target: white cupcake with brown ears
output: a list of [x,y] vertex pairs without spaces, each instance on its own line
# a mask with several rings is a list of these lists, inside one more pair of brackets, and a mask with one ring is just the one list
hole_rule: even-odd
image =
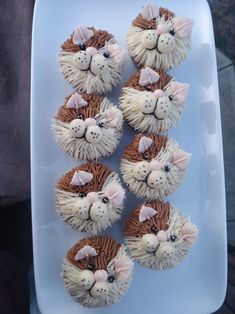
[[141,205],[130,213],[127,219],[124,232],[126,243],[134,260],[135,260],[145,267],[155,270],[163,270],[177,266],[178,266],[189,252],[198,235],[198,231],[196,225],[193,224],[188,217],[184,216],[181,211],[171,204],[158,201],[152,201]]
[[132,143],[128,145],[123,154],[121,162],[121,173],[124,181],[132,192],[138,197],[147,199],[148,200],[162,200],[167,196],[174,192],[178,188],[182,182],[186,171],[188,162],[192,156],[182,149],[174,140],[162,135],[149,134],[147,137],[142,134],[136,134]]
[[138,65],[148,67],[155,69],[168,69],[176,67],[179,63],[183,61],[188,53],[191,43],[191,34],[193,23],[191,19],[176,15],[168,9],[160,7],[154,4],[147,4],[139,15],[133,20],[132,25],[129,29],[127,35],[127,44],[129,53]]
[[77,160],[79,159],[92,161],[104,158],[114,153],[120,141],[122,130],[123,119],[121,111],[109,101],[106,97],[102,97],[94,94],[82,94],[74,93],[65,98],[64,104],[60,107],[56,116],[53,121],[52,127],[55,138],[60,147],[68,154]]
[[111,170],[103,164],[88,162],[72,169],[60,178],[57,183],[56,194],[56,204],[57,212],[63,221],[76,230],[84,232],[88,232],[95,234],[100,231],[105,230],[121,217],[121,214],[123,207],[125,192],[121,184],[118,174]]
[[98,237],[91,237],[82,239],[71,248],[67,253],[64,259],[62,276],[64,281],[65,288],[74,300],[87,307],[100,307],[110,305],[119,302],[120,300],[128,290],[131,282],[133,270],[133,263],[126,251],[126,246],[120,244],[111,238],[106,236],[102,236]]
[[117,44],[113,35],[104,30],[98,30],[93,27],[82,26],[78,26],[71,35],[61,46],[61,51],[59,55],[60,69],[66,81],[68,81],[77,92],[101,94],[111,91],[112,87],[117,85],[120,81],[125,60],[125,53],[123,48]]
[[134,128],[134,130],[141,132],[154,133],[165,132],[174,127],[182,114],[189,89],[189,84],[177,82],[175,79],[162,70],[155,71],[148,67],[146,67],[134,74],[126,83],[122,91],[120,99],[120,108],[122,111],[124,117],[130,126]]

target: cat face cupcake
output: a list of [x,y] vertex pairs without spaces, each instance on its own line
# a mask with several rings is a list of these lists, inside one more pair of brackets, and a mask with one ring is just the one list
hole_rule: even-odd
[[145,267],[155,270],[162,270],[177,266],[188,253],[192,245],[196,241],[198,234],[197,227],[174,206],[168,203],[164,203],[157,201],[151,201],[153,202],[146,203],[131,212],[126,222],[125,230],[124,232],[127,245],[133,258]]
[[123,207],[123,204],[125,192],[120,183],[119,175],[101,164],[91,163],[85,163],[71,170],[58,180],[56,192],[56,202],[57,212],[64,221],[71,227],[77,230],[95,234],[100,231],[107,229],[111,224],[120,218]]
[[138,134],[134,137],[134,141],[125,149],[121,162],[121,171],[124,181],[132,192],[138,197],[142,197],[150,200],[163,199],[168,195],[175,191],[182,181],[187,167],[187,164],[191,156],[191,154],[186,153],[175,141],[165,136],[151,134],[147,137],[142,134]]
[[64,280],[65,288],[75,301],[76,301],[87,307],[99,307],[109,305],[118,302],[123,295],[127,292],[132,278],[133,263],[127,254],[125,246],[118,243],[109,237],[104,236],[102,237],[92,237],[83,239],[73,246],[68,252],[64,259],[62,276]]
[[141,13],[133,20],[132,25],[128,31],[127,38],[128,51],[138,65],[147,66],[156,69],[162,68],[165,69],[176,67],[186,56],[190,47],[191,39],[191,33],[193,22],[189,18],[177,16],[172,12],[167,9],[159,7],[154,4],[148,4],[143,9]]
[[122,133],[122,126],[123,120],[121,111],[117,108],[106,98],[92,94],[82,94],[74,93],[66,98],[64,103],[60,108],[53,122],[52,128],[57,142],[63,150],[74,158],[92,161],[101,159],[110,155],[115,151],[119,143]]
[[185,100],[188,94],[189,84],[177,82],[169,75],[162,70],[155,71],[147,67],[132,76],[126,83],[124,88],[122,90],[122,94],[120,98],[120,107],[125,118],[131,127],[140,132],[157,133],[167,131],[176,124],[183,111]]
[[101,94],[109,91],[119,83],[125,58],[124,50],[117,44],[113,36],[105,30],[98,30],[93,27],[79,26],[74,31],[70,37],[61,45],[61,51],[59,57],[61,71],[65,78],[78,92],[95,93]]

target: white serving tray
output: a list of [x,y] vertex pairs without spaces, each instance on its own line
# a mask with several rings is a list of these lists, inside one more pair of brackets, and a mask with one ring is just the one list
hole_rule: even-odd
[[[186,60],[177,69],[170,71],[179,81],[191,83],[191,88],[187,107],[179,123],[170,133],[193,156],[183,185],[168,199],[176,205],[198,225],[200,232],[198,241],[181,265],[177,268],[162,272],[153,272],[136,264],[133,281],[128,294],[117,304],[110,307],[95,309],[88,309],[73,302],[65,291],[60,276],[62,259],[68,248],[85,235],[70,229],[55,214],[55,184],[58,178],[77,163],[60,150],[54,140],[51,130],[51,120],[66,95],[71,92],[71,88],[64,80],[58,69],[58,53],[60,45],[78,24],[91,25],[108,30],[115,35],[121,45],[125,45],[125,35],[132,20],[146,2],[142,0],[128,1],[82,0],[38,0],[35,6],[33,26],[32,51],[31,138],[32,209],[34,264],[37,298],[40,309],[43,314],[85,314],[89,313],[136,314],[205,314],[214,312],[222,303],[225,295],[227,272],[226,239],[226,216],[223,159],[220,111],[215,50],[212,23],[208,3],[204,0],[191,1],[185,0],[158,0],[158,5],[165,6],[178,14],[191,17],[194,21],[192,48]],[[123,241],[122,235],[123,225],[128,212],[139,203],[132,194],[128,193],[122,220],[115,224],[107,232],[117,240]],[[123,138],[117,151],[111,158],[102,161],[117,171],[124,147],[132,140],[134,132],[125,125]],[[134,64],[128,59],[121,85],[113,90],[109,97],[117,104],[121,86],[135,70]]]

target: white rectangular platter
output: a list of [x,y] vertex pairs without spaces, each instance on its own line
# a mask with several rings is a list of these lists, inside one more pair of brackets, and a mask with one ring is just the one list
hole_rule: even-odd
[[[178,15],[188,16],[194,20],[192,48],[186,60],[176,69],[170,71],[179,81],[191,83],[191,88],[186,109],[180,121],[170,134],[186,150],[192,153],[192,159],[184,183],[169,199],[197,224],[200,232],[198,241],[181,265],[177,268],[162,272],[153,272],[135,264],[134,278],[128,294],[117,304],[106,308],[88,309],[73,302],[65,291],[60,276],[62,260],[68,248],[84,235],[68,228],[55,214],[55,185],[58,178],[68,170],[78,164],[58,148],[51,132],[51,121],[66,95],[71,92],[71,88],[64,80],[58,69],[58,54],[61,44],[77,25],[86,25],[109,30],[117,39],[121,45],[126,46],[125,37],[132,20],[146,3],[142,0],[128,1],[124,0],[114,1],[96,0],[37,0],[35,7],[33,26],[32,49],[31,140],[32,209],[34,264],[37,298],[40,309],[43,314],[85,314],[89,313],[136,314],[201,314],[212,313],[222,304],[226,289],[227,268],[226,243],[226,216],[221,125],[213,28],[209,8],[206,0],[189,1],[185,0],[159,0],[157,4],[170,9]],[[139,201],[128,192],[121,221],[114,224],[107,233],[119,241],[123,241],[122,232],[125,219],[129,211],[135,208]],[[115,154],[103,162],[118,171],[121,156],[124,148],[132,140],[134,132],[125,125],[123,138],[119,147]],[[114,103],[118,104],[119,89],[136,69],[129,57],[121,84],[108,95]]]

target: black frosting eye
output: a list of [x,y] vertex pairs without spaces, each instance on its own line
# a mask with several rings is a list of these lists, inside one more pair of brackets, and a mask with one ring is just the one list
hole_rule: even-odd
[[151,29],[149,30],[153,29],[153,26],[152,25],[148,25],[147,29]]
[[86,196],[86,193],[84,192],[80,192],[79,195],[79,197],[83,197],[82,198]]
[[173,98],[170,94],[169,99],[171,102],[173,99]]
[[79,44],[80,51],[81,50],[86,50],[86,45],[83,43]]
[[170,237],[170,241],[173,242],[175,242],[177,238],[175,235],[171,235]]
[[108,281],[111,283],[115,281],[115,276],[111,275],[108,276]]
[[95,270],[95,265],[93,263],[89,263],[87,266],[87,269],[91,271]]
[[167,164],[164,168],[165,172],[169,172],[170,170],[170,168]]
[[169,33],[170,34],[173,36],[175,35],[175,31],[174,30],[170,30]]
[[102,199],[103,203],[109,203],[109,199],[106,197],[105,197]]
[[104,127],[104,123],[103,122],[99,122],[98,125],[100,128]]
[[144,87],[146,91],[151,91],[152,90],[151,86],[147,85]]
[[78,114],[77,118],[83,120],[84,120],[84,115],[82,114]]
[[104,52],[103,55],[105,58],[109,58],[110,55],[109,52]]
[[153,234],[157,234],[158,230],[157,230],[156,226],[153,225],[153,227],[152,225],[150,229]]
[[150,160],[149,156],[147,155],[143,155],[143,159],[147,161],[148,160]]

